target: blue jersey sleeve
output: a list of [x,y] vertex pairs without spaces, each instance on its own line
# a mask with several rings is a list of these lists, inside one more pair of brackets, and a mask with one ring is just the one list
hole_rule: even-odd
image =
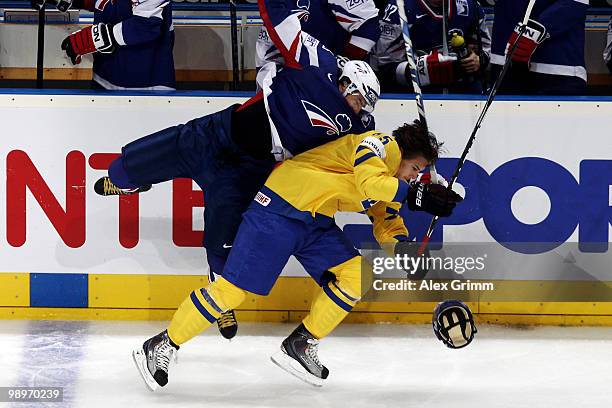
[[[370,19],[365,22],[357,29],[353,32],[348,44],[345,48],[344,53],[345,55],[355,59],[361,59],[371,52],[372,49],[380,37],[381,33],[381,28],[378,19]],[[352,49],[359,51],[357,53],[349,51]]]
[[573,29],[577,23],[583,23],[585,19],[588,6],[588,0],[557,0],[547,8],[540,13],[540,15],[535,19],[545,26],[551,37],[555,37]]
[[611,72],[612,72],[612,17],[611,17],[608,25],[607,40],[606,48],[604,50],[603,57],[606,64]]
[[[164,14],[170,13],[170,7],[166,13],[165,8],[170,4],[169,0],[140,0],[133,3],[132,11],[132,15],[113,26],[113,35],[119,46],[132,45],[137,45],[154,41],[160,37],[168,24],[164,24]],[[106,6],[104,12],[111,7]]]
[[[379,10],[376,7],[374,0],[329,0],[328,4],[331,11],[334,15],[337,23],[346,31],[351,34],[349,42],[345,48],[345,53],[352,47],[362,51],[362,57],[369,53],[379,39],[381,31],[380,30],[378,14]],[[350,53],[346,57],[356,58],[359,57]]]
[[288,6],[286,0],[258,0],[258,4],[261,16],[268,35],[270,39],[283,57],[285,66],[293,68],[300,68],[299,56],[302,46],[302,34],[300,18],[305,12],[301,11],[291,10]]

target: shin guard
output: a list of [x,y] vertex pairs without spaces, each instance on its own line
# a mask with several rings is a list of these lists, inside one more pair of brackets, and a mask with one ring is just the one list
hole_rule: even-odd
[[217,320],[224,311],[235,308],[241,304],[245,297],[245,291],[239,288],[222,278],[220,278],[205,288],[198,289],[194,291],[185,299],[176,312],[168,328],[168,334],[171,340],[179,346],[194,337],[206,329]]

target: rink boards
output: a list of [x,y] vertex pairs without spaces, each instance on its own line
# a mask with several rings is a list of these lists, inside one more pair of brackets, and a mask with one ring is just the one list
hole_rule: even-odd
[[[181,93],[163,96],[78,94],[7,94],[0,94],[0,115],[3,125],[2,157],[0,195],[6,205],[1,214],[0,318],[166,319],[190,291],[207,283],[205,253],[201,247],[203,193],[187,179],[156,186],[152,191],[137,198],[102,198],[93,193],[93,186],[122,145],[138,137],[245,100],[248,95]],[[606,256],[610,237],[612,166],[612,147],[609,140],[612,99],[514,100],[495,101],[474,145],[461,181],[467,196],[455,215],[437,230],[433,238],[445,242],[575,242],[579,258]],[[505,323],[600,324],[612,323],[612,309],[607,302],[547,302],[545,296],[538,302],[491,302],[473,298],[472,307],[486,321]],[[240,311],[241,319],[275,321],[299,320],[308,309],[314,286],[296,261],[290,262],[269,298],[250,297]],[[448,150],[438,169],[448,177],[482,108],[483,100],[429,98],[426,102],[429,125]],[[428,321],[434,302],[373,302],[360,304],[351,318],[355,321]],[[518,270],[511,276],[487,276],[520,293],[526,282],[571,288],[589,280],[612,281],[609,269],[590,271],[588,278],[561,276],[540,269]],[[377,108],[377,129],[388,132],[401,123],[417,117],[412,99],[391,98],[382,100]],[[357,246],[372,236],[367,217],[355,214],[342,214],[337,220]],[[413,236],[421,237],[429,219],[421,214],[412,214],[406,221]]]

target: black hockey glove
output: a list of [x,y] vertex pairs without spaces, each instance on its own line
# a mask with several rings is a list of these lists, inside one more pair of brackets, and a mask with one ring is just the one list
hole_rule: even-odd
[[36,10],[40,10],[45,4],[49,4],[56,7],[59,11],[66,12],[71,6],[73,2],[72,0],[31,0],[30,3],[32,8]]
[[115,48],[116,42],[113,35],[113,26],[109,24],[99,23],[81,29],[71,34],[62,41],[61,48],[70,58],[73,65],[81,63],[82,56],[96,52],[105,53],[112,53]]
[[428,261],[430,254],[429,245],[426,245],[422,255],[418,256],[418,251],[421,245],[421,242],[411,241],[405,241],[401,242],[396,242],[394,249],[394,255],[400,257],[403,268],[407,275],[407,278],[413,280],[423,280],[429,269]]
[[462,197],[453,191],[439,184],[426,184],[418,182],[413,182],[410,185],[406,201],[409,209],[413,211],[424,211],[435,216],[444,217],[450,216],[457,203],[463,201]]
[[46,1],[47,0],[31,0],[30,3],[32,9],[36,10],[40,10],[44,5]]

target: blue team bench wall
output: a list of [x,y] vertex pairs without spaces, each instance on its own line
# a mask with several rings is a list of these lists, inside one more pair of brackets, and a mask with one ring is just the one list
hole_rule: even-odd
[[[210,2],[206,0],[203,0],[199,2],[181,1],[173,0],[173,9],[177,10],[202,11],[229,11],[230,7],[229,2]],[[31,8],[29,0],[0,0],[0,8]],[[612,6],[608,7],[589,7],[588,12],[589,15],[608,15],[612,14]],[[258,6],[256,2],[251,3],[243,2],[239,2],[236,6],[237,11],[258,11]],[[484,7],[486,14],[493,14],[493,7]]]
[[[114,96],[123,97],[130,96],[139,97],[143,96],[164,97],[226,97],[249,98],[255,95],[253,92],[245,91],[128,91],[83,90],[45,89],[0,88],[0,95],[68,95],[81,96],[85,95],[94,96]],[[495,101],[544,101],[549,102],[553,101],[566,102],[612,102],[612,96],[540,96],[518,95],[497,95]],[[425,94],[423,99],[427,100],[442,101],[446,100],[453,101],[486,101],[487,95],[478,95],[458,94],[454,95],[444,94]],[[382,94],[381,99],[386,100],[403,100],[410,101],[414,100],[414,94]]]
[[[185,1],[181,0],[173,0],[173,9],[179,10],[202,11],[229,11],[229,1],[221,2],[211,2],[207,0],[202,0],[198,2]],[[0,8],[31,8],[29,0],[0,0]],[[588,14],[593,15],[601,15],[612,14],[612,7],[605,7],[605,3],[599,2],[602,3],[588,9]],[[258,10],[258,6],[256,2],[242,2],[238,1],[236,5],[237,11],[249,11]],[[493,14],[493,7],[484,7],[486,14]]]

